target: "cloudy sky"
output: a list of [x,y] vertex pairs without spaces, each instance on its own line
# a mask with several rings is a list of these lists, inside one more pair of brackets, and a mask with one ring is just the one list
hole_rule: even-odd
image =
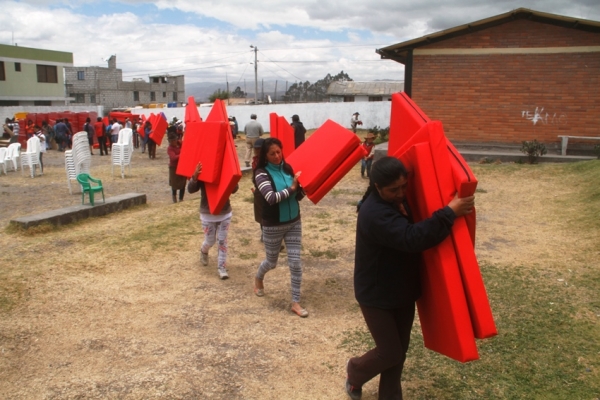
[[470,22],[489,17],[522,7],[545,12],[600,21],[600,3],[596,0],[434,0],[304,0],[261,0],[257,1],[237,0],[206,1],[200,0],[122,0],[56,0],[0,1],[0,43],[72,52],[75,66],[107,66],[105,61],[112,53],[117,55],[117,67],[122,69],[125,81],[160,74],[185,75],[186,83],[203,82],[229,82],[243,87],[244,79],[249,87],[254,81],[254,51],[250,45],[258,47],[258,79],[286,81],[317,81],[328,73],[335,74],[342,70],[358,81],[381,79],[403,79],[403,66],[390,60],[383,60],[375,53],[376,49]]

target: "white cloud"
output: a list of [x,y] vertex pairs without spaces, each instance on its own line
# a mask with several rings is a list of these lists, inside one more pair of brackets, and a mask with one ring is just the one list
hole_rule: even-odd
[[[553,13],[596,20],[600,19],[600,8],[595,0],[491,0],[475,3],[469,0],[433,0],[425,2],[414,0],[334,0],[324,1],[270,0],[249,3],[245,0],[209,1],[179,0],[129,1],[102,3],[98,0],[76,1],[30,1],[3,1],[3,12],[0,16],[0,42],[7,44],[14,42],[24,46],[72,52],[77,66],[106,65],[102,58],[112,54],[117,54],[117,66],[122,69],[126,80],[160,73],[185,74],[187,82],[208,81],[224,81],[226,73],[230,81],[254,78],[254,54],[249,45],[253,44],[259,47],[259,78],[315,81],[330,73],[347,72],[353,79],[364,80],[389,78],[403,79],[403,66],[390,60],[380,60],[375,49],[522,7]],[[97,17],[83,15],[80,5],[88,3],[107,4],[107,14]],[[177,22],[162,17],[160,9],[166,13],[174,10],[186,12]],[[119,4],[134,5],[141,13],[118,12]]]

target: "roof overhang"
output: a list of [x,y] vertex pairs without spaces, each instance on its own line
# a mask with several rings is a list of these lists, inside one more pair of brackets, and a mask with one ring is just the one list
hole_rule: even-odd
[[590,32],[596,32],[600,33],[600,22],[540,12],[533,10],[524,8],[520,8],[509,12],[444,30],[415,39],[400,43],[376,50],[382,59],[390,59],[406,65],[411,50],[419,47],[446,40],[455,37],[489,28],[495,26],[503,24],[514,20],[523,19],[569,28],[578,29]]

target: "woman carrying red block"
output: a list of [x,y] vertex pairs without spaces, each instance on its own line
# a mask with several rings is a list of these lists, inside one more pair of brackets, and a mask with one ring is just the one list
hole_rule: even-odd
[[302,236],[299,201],[305,196],[298,182],[299,172],[295,173],[290,165],[286,163],[283,157],[281,142],[275,138],[269,138],[264,141],[260,151],[257,167],[254,173],[254,181],[256,189],[260,192],[263,234],[263,241],[265,246],[266,258],[260,265],[256,274],[254,284],[254,293],[260,297],[264,296],[264,286],[263,282],[265,274],[276,267],[281,247],[282,241],[285,241],[291,278],[292,298],[292,304],[291,311],[303,318],[308,317],[308,313],[300,304],[300,290],[302,278],[302,270],[300,257]]

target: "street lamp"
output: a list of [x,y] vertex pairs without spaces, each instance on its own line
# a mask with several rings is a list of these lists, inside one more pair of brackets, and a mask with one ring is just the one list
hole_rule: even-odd
[[250,45],[251,46],[249,47],[254,49],[255,59],[254,63],[255,75],[255,105],[258,104],[257,101],[258,88],[257,83],[257,53],[258,49],[256,46]]

